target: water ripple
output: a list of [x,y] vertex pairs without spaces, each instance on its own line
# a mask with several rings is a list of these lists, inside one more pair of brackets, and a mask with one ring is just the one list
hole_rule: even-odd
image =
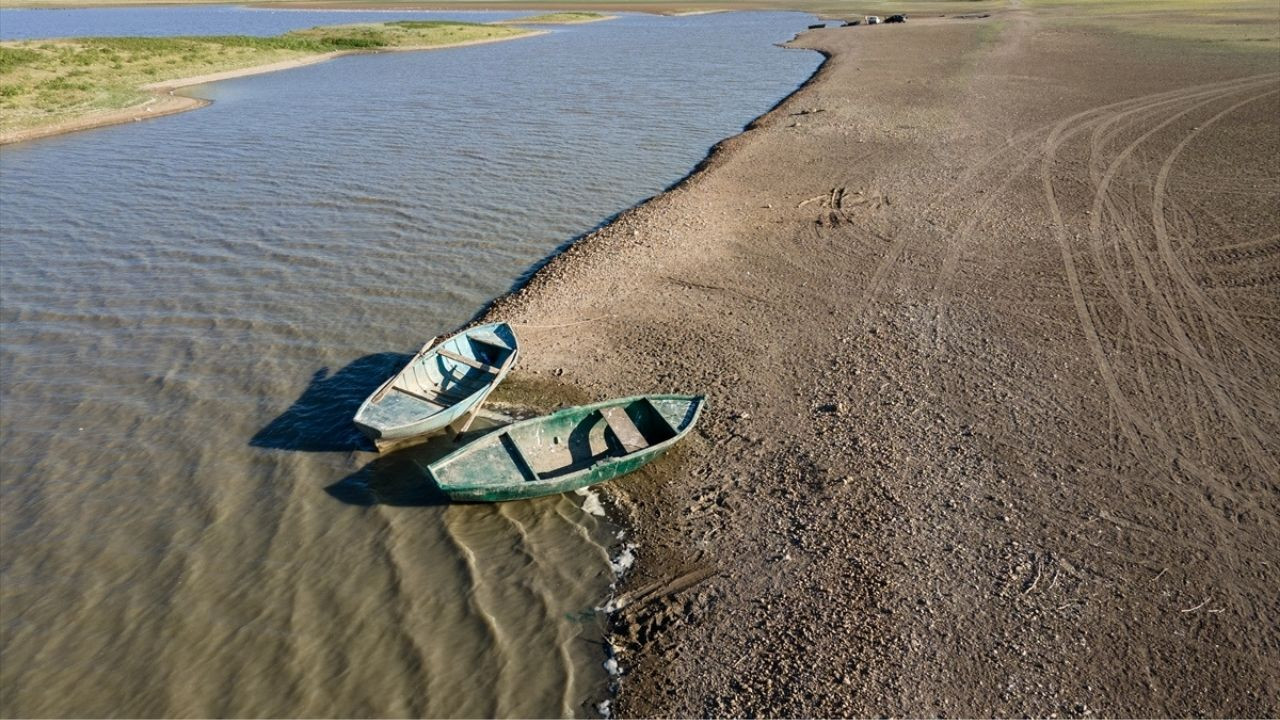
[[[372,460],[349,420],[359,402],[425,339],[459,325],[561,244],[681,178],[716,144],[772,105],[812,72],[819,57],[772,47],[808,23],[807,15],[743,13],[676,18],[633,15],[514,42],[431,53],[363,56],[200,88],[215,104],[191,113],[9,147],[0,153],[0,392],[0,634],[0,715],[589,715],[605,685],[597,606],[611,579],[606,548],[612,529],[564,497],[492,508],[446,506],[420,481],[417,465],[451,448],[448,441]],[[304,17],[222,9],[61,10],[50,26],[68,35],[75,19],[153,30],[187,20],[266,32]],[[5,34],[40,15],[0,9]]]

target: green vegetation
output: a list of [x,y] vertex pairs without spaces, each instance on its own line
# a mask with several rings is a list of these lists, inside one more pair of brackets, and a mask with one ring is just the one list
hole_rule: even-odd
[[1007,26],[1007,21],[1000,19],[993,19],[977,26],[976,37],[980,47],[988,49],[999,41]]
[[104,37],[8,42],[0,43],[0,134],[44,126],[100,112],[137,106],[153,96],[143,86],[333,53],[440,46],[463,42],[514,37],[528,32],[519,29],[480,24],[443,22],[394,22],[311,28],[273,37],[227,36],[180,37]]
[[1026,0],[1043,17],[1058,22],[1089,25],[1128,34],[1176,40],[1217,43],[1237,49],[1276,51],[1280,46],[1280,23],[1275,0]]
[[494,24],[526,25],[533,24],[570,24],[590,22],[611,18],[609,16],[594,12],[557,12],[504,21]]

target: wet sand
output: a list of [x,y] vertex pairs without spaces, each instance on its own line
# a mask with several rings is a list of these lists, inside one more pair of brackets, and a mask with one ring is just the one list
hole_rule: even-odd
[[697,431],[668,459],[606,488],[636,532],[639,561],[620,594],[612,629],[624,673],[614,711],[621,716],[759,716],[938,715],[1270,716],[1280,712],[1280,639],[1274,609],[1280,569],[1280,216],[1280,77],[1273,53],[1085,29],[1015,10],[982,19],[915,19],[902,26],[835,28],[806,33],[793,44],[830,56],[811,82],[741,135],[723,142],[690,178],[572,246],[484,316],[559,330],[526,334],[519,374],[568,382],[597,397],[658,391],[707,393],[709,404]]
[[15,143],[80,131],[156,118],[196,109],[208,105],[210,101],[201,98],[175,94],[183,89],[220,81],[304,67],[351,55],[390,52],[419,52],[522,39],[544,34],[546,31],[530,31],[524,34],[507,37],[473,40],[439,45],[381,48],[374,50],[345,50],[237,69],[159,82],[142,86],[142,89],[155,94],[142,103],[131,107],[99,112],[48,125],[0,133],[0,145]]

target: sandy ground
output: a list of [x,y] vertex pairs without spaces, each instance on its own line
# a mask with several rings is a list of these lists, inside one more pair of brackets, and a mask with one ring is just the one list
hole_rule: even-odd
[[1274,55],[1077,29],[1013,10],[988,19],[942,19],[808,32],[795,43],[830,56],[813,81],[741,135],[723,143],[690,180],[617,219],[552,261],[520,292],[497,301],[486,316],[525,323],[521,373],[571,383],[599,397],[650,391],[706,392],[710,403],[697,432],[666,460],[607,487],[636,530],[640,563],[624,583],[614,626],[624,672],[614,710],[621,716],[1071,715],[1144,716],[1275,716],[1280,699],[1280,491],[1280,65]]
[[387,52],[417,52],[507,41],[542,35],[547,31],[531,31],[524,34],[507,37],[473,40],[439,45],[398,47],[373,50],[338,51],[289,60],[143,85],[141,89],[155,94],[141,104],[130,107],[77,116],[52,124],[0,133],[0,145],[9,144],[85,130],[150,119],[196,109],[210,104],[209,100],[175,93],[181,90],[214,82],[298,68],[320,63],[348,55]]

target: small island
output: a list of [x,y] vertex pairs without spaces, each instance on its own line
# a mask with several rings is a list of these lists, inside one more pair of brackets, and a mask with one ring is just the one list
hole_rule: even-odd
[[323,61],[346,54],[367,52],[421,50],[497,41],[536,34],[531,30],[489,24],[425,21],[401,21],[384,23],[328,26],[289,32],[278,36],[98,37],[0,42],[0,144],[170,114],[203,106],[207,101],[174,94],[177,88],[241,76],[290,68]]
[[582,11],[577,12],[568,11],[544,14],[521,18],[499,21],[492,24],[505,25],[554,25],[581,24],[614,19],[618,16]]

